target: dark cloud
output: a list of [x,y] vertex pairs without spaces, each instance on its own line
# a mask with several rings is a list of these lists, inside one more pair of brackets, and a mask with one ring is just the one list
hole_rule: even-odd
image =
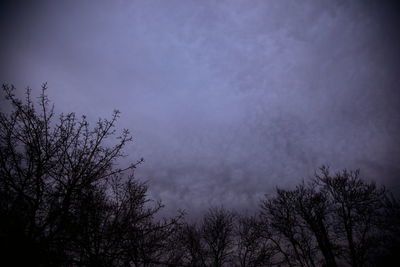
[[136,174],[149,183],[151,197],[163,200],[167,206],[166,213],[181,207],[195,214],[213,205],[222,204],[240,209],[254,209],[262,196],[277,186],[290,186],[310,175],[322,164],[328,164],[335,168],[361,168],[368,178],[375,178],[398,189],[400,159],[399,132],[400,119],[399,110],[400,93],[398,89],[399,63],[398,5],[391,1],[317,1],[238,1],[67,1],[62,3],[57,1],[13,2],[3,4],[1,22],[0,80],[23,88],[28,85],[37,88],[43,81],[49,81],[49,93],[59,110],[83,113],[92,118],[108,116],[115,107],[122,111],[121,126],[132,130],[136,141],[130,152],[133,158],[143,156],[147,161]]

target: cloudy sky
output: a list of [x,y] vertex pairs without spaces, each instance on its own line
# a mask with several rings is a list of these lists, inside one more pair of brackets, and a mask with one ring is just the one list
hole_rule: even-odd
[[291,187],[312,174],[322,164],[328,164],[335,170],[360,168],[364,176],[380,181],[398,190],[400,183],[400,89],[400,44],[398,7],[390,1],[374,0],[203,0],[149,0],[83,1],[12,1],[1,5],[0,83],[12,83],[20,89],[30,86],[37,92],[43,82],[48,82],[50,96],[59,111],[86,114],[91,120],[110,116],[114,108],[123,112],[118,127],[130,129],[136,141],[127,151],[133,161],[142,156],[146,161],[137,172],[137,177],[149,184],[149,197],[162,200],[166,205],[165,214],[182,208],[191,214],[197,214],[212,205],[222,205],[240,210],[254,210],[265,193],[271,192],[276,186]]

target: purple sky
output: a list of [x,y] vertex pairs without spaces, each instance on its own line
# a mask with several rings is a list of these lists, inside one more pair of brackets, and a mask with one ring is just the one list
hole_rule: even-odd
[[1,19],[0,82],[13,84],[21,89],[29,85],[37,92],[43,82],[48,81],[50,96],[59,111],[86,114],[91,120],[109,116],[115,108],[123,112],[118,126],[132,130],[135,142],[127,151],[133,160],[143,156],[146,161],[137,172],[137,178],[148,181],[150,198],[162,200],[166,205],[165,214],[182,208],[194,215],[213,205],[223,205],[237,209],[255,209],[263,195],[278,186],[292,186],[309,176],[322,164],[328,164],[335,170],[343,168],[359,168],[366,177],[382,181],[399,191],[400,167],[400,92],[399,88],[400,62],[399,7],[387,0],[344,0],[182,1],[127,1],[115,1],[13,1],[1,5]]

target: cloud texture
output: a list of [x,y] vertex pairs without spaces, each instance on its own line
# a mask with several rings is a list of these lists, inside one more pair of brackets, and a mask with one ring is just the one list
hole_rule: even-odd
[[181,207],[194,215],[213,205],[224,205],[238,209],[254,209],[263,195],[278,186],[290,186],[311,175],[322,164],[330,164],[334,169],[359,167],[366,176],[398,188],[400,176],[399,115],[400,93],[399,88],[400,66],[397,6],[389,1],[325,0],[233,1],[159,1],[37,1],[33,3],[13,1],[2,5],[0,82],[12,83],[21,89],[29,85],[36,89],[46,80],[50,86],[49,95],[60,111],[75,111],[93,118],[109,116],[115,107],[123,112],[119,126],[131,129],[136,142],[129,152],[133,159],[143,156],[147,162],[137,172],[138,178],[148,181],[150,198],[162,199],[167,206],[166,213]]

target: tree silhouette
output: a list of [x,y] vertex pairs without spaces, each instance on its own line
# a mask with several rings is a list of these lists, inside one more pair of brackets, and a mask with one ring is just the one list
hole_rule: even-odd
[[236,228],[236,251],[234,252],[239,266],[244,267],[273,266],[277,262],[274,262],[275,256],[278,252],[273,244],[271,244],[269,232],[262,228],[259,221],[256,217],[252,216],[249,217],[245,216],[241,216],[237,219]]
[[334,217],[335,230],[339,237],[342,250],[346,255],[346,259],[351,265],[356,267],[365,265],[368,260],[367,255],[373,255],[374,250],[378,247],[381,232],[381,227],[385,219],[384,214],[384,203],[386,195],[385,187],[378,188],[374,183],[368,183],[362,180],[359,175],[359,170],[353,171],[346,170],[336,173],[333,177],[330,173],[328,167],[321,167],[321,175],[316,175],[316,183],[322,186],[321,191],[329,200]]
[[232,245],[233,247],[234,215],[230,212],[222,208],[211,208],[205,215],[203,220],[203,224],[201,229],[205,245],[205,252],[209,261],[210,266],[218,267],[222,266],[230,260]]
[[146,197],[147,187],[133,179],[133,171],[144,159],[122,168],[118,167],[118,160],[125,156],[123,149],[132,139],[127,129],[118,136],[114,127],[120,112],[115,111],[110,120],[100,118],[92,129],[85,117],[78,119],[74,113],[62,114],[57,119],[46,95],[45,83],[37,103],[33,103],[30,89],[26,90],[26,98],[23,102],[15,96],[13,86],[3,85],[3,91],[7,100],[11,105],[11,112],[0,113],[0,207],[1,223],[0,232],[3,257],[16,262],[20,261],[27,262],[31,265],[76,265],[98,266],[129,265],[140,266],[162,260],[160,249],[173,231],[177,220],[154,222],[152,217],[161,207],[160,202],[153,206]]
[[298,205],[297,201],[299,197],[299,190],[289,190],[277,189],[276,196],[269,198],[263,201],[261,206],[262,210],[260,216],[263,223],[263,232],[265,237],[269,238],[279,252],[277,261],[290,266],[316,266],[317,251],[316,246],[315,239],[312,234],[311,230],[298,211]]
[[[389,247],[398,243],[398,238],[393,239],[388,237],[398,236],[398,205],[395,199],[389,197],[384,187],[378,187],[372,182],[367,182],[359,177],[359,170],[353,171],[344,170],[331,176],[328,168],[323,166],[313,179],[308,184],[302,183],[292,190],[277,189],[276,195],[263,201],[262,206],[261,218],[265,225],[269,237],[278,250],[283,262],[290,266],[317,266],[321,264],[325,266],[377,266],[377,258],[381,258],[382,250],[389,254],[394,250]],[[375,261],[374,265],[368,265]],[[386,240],[391,240],[390,244]]]
[[175,244],[175,248],[181,251],[181,255],[180,260],[182,266],[191,266],[195,267],[206,266],[206,257],[205,246],[201,230],[199,228],[196,224],[187,224],[182,225],[178,238],[178,242]]
[[276,193],[262,200],[260,211],[252,216],[239,215],[224,208],[212,208],[196,223],[190,224],[183,221],[182,215],[170,219],[156,220],[155,216],[162,207],[161,202],[153,202],[146,197],[147,186],[134,178],[134,171],[143,158],[125,167],[120,167],[120,159],[126,156],[123,151],[125,147],[132,139],[128,131],[124,129],[118,136],[115,125],[120,113],[116,110],[110,119],[99,119],[93,128],[84,117],[78,119],[74,113],[62,114],[57,118],[46,94],[46,85],[42,85],[42,90],[37,102],[32,101],[31,90],[27,90],[24,102],[15,96],[13,86],[3,85],[3,92],[12,109],[0,114],[0,248],[2,262],[10,261],[17,266],[173,266],[215,267],[230,266],[254,267],[259,266],[300,266],[305,267],[328,266],[387,266],[397,258],[397,252],[400,246],[400,206],[398,200],[384,188],[360,178],[360,171],[343,170],[332,175],[325,165],[307,183],[303,182],[290,190],[277,188]]

